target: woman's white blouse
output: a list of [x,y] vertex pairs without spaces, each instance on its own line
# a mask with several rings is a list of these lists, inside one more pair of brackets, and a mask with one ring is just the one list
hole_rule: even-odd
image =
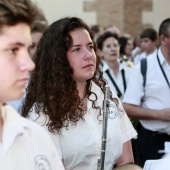
[[[70,123],[68,129],[65,128],[61,129],[61,133],[57,135],[50,134],[57,148],[59,154],[61,158],[64,162],[65,170],[97,170],[97,160],[100,159],[101,149],[102,122],[98,120],[102,120],[102,115],[98,116],[100,111],[92,108],[92,103],[89,99],[87,102],[87,112],[84,117],[84,121],[82,120],[77,122],[76,126]],[[110,111],[108,117],[107,140],[106,148],[105,167],[106,170],[111,170],[116,161],[120,156],[122,152],[122,147],[124,143],[137,135],[129,119],[124,111],[119,100],[119,107],[123,111],[119,111],[114,102],[111,101],[110,106]],[[98,98],[96,105],[102,108],[102,104],[104,99],[104,94],[96,84],[92,82],[92,89],[91,91],[95,92]],[[95,99],[95,95],[91,94],[90,99]],[[39,118],[42,120],[35,120],[39,123],[42,122],[43,118]],[[112,96],[117,98],[115,92]]]

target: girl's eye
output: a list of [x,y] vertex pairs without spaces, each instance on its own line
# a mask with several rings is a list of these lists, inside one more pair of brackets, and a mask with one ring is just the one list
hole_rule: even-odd
[[73,49],[73,52],[77,52],[81,49],[79,48],[75,48],[77,49]]
[[94,47],[95,46],[91,45],[90,44],[89,49],[94,49]]
[[117,44],[112,45],[116,48],[120,46]]
[[108,48],[109,48],[112,46],[110,45],[105,46]]

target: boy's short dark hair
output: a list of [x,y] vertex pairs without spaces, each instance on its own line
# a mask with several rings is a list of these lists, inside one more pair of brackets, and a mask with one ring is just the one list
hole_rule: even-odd
[[148,28],[146,29],[141,33],[140,38],[148,38],[152,41],[154,41],[158,39],[157,31],[155,29],[151,28]]
[[170,18],[166,18],[168,19],[163,20],[161,24],[160,23],[159,32],[159,37],[161,35],[170,36],[168,34],[168,30],[170,27]]
[[16,24],[20,22],[26,23],[31,27],[32,24],[34,20],[36,15],[37,7],[35,4],[33,4],[31,0],[0,0],[0,32],[2,28],[2,27],[6,25],[11,26]]
[[37,8],[36,12],[36,16],[34,21],[32,25],[31,31],[32,33],[39,32],[43,33],[47,28],[48,26],[48,22],[42,10]]

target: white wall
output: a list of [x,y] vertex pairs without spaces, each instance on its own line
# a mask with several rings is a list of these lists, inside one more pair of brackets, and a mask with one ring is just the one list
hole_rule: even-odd
[[150,22],[153,26],[153,28],[154,28],[158,31],[160,23],[165,19],[168,18],[170,18],[170,0],[152,0],[153,2],[153,8],[151,12],[144,11],[143,14],[143,18],[142,20],[144,24],[150,24]]
[[[32,1],[37,3],[40,8],[42,9],[45,14],[46,17],[49,22],[49,24],[63,17],[70,16],[74,16],[82,18],[87,24],[91,25],[96,24],[96,13],[94,12],[83,12],[83,2],[87,1],[91,1],[91,2],[96,1],[98,0],[32,0]],[[170,17],[170,0],[152,0],[153,2],[153,11],[143,11],[142,19],[142,23],[145,24],[151,24],[157,31],[161,22],[161,21],[168,17]]]
[[[37,3],[38,5],[43,11],[46,17],[49,22],[49,24],[63,17],[70,16],[74,16],[82,18],[87,24],[92,25],[96,23],[96,13],[94,12],[83,12],[83,4],[84,0],[32,0],[32,1]],[[88,1],[94,1],[92,0],[85,0]]]

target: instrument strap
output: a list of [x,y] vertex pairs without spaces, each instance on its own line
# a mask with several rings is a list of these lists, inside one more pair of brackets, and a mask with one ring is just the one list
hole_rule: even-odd
[[158,50],[157,53],[157,59],[161,70],[166,81],[170,89],[170,84],[166,75],[160,62],[160,60],[158,56]]
[[123,82],[124,89],[124,93],[126,91],[126,87],[128,86],[126,86],[125,73],[124,69],[121,70]]
[[[120,98],[122,95],[122,94],[119,88],[118,87],[118,86],[111,75],[109,69],[108,69],[105,71],[108,76],[112,82],[117,92],[117,96]],[[124,69],[121,70],[121,71],[123,82],[124,92],[125,92],[127,85],[126,87],[126,83]]]

